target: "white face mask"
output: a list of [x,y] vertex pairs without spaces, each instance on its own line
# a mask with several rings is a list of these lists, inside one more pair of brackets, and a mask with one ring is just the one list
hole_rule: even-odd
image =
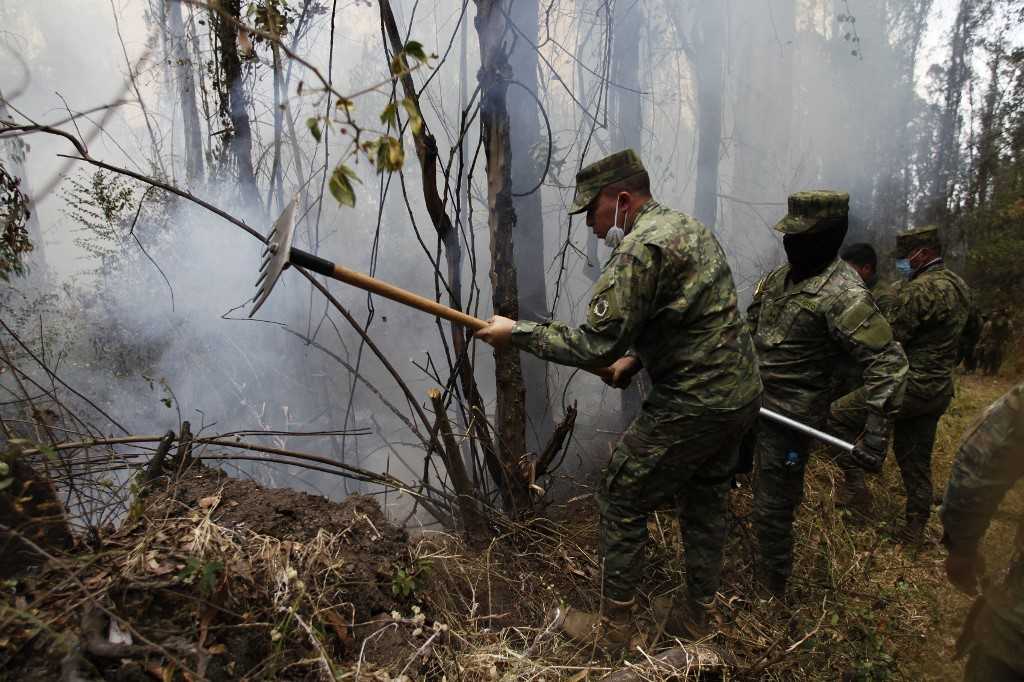
[[616,201],[615,217],[614,218],[613,225],[606,234],[604,241],[607,246],[614,249],[621,243],[625,235],[624,228],[618,225],[619,208],[618,201]]

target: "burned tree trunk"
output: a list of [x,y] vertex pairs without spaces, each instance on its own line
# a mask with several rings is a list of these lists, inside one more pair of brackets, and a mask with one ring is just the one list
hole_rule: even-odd
[[[469,416],[475,439],[470,444],[474,449],[478,441],[488,473],[498,487],[505,507],[510,510],[522,506],[514,491],[526,488],[514,465],[506,465],[493,440],[487,423],[483,399],[478,389],[469,358],[466,330],[452,322],[450,330],[460,387],[471,412]],[[444,249],[446,261],[446,272],[450,307],[462,311],[462,256],[459,234],[446,211],[438,189],[438,150],[436,141],[425,121],[419,130],[412,133],[420,167],[425,206]],[[404,45],[389,0],[381,0],[380,5],[382,23],[393,51],[399,54]],[[400,58],[404,71],[400,80],[405,96],[421,115],[419,97],[404,58]]]
[[[615,11],[613,41],[612,84],[613,103],[612,108],[613,123],[611,134],[613,152],[628,148],[634,149],[642,158],[642,128],[643,104],[640,89],[640,55],[641,33],[644,20],[643,7],[639,4],[615,3]],[[624,428],[640,410],[647,382],[642,380],[634,382],[620,393],[620,416]]]
[[[476,24],[482,64],[478,75],[481,89],[481,131],[486,157],[488,204],[491,262],[490,272],[494,313],[515,319],[519,317],[517,276],[513,245],[515,218],[511,180],[510,126],[506,94],[512,74],[504,41],[507,27],[500,3],[495,0],[476,0],[477,8]],[[529,493],[520,476],[516,476],[514,462],[525,453],[525,393],[518,349],[507,348],[495,351],[496,367],[496,419],[505,478],[515,486],[509,491],[515,510],[522,510],[529,505]]]
[[248,111],[248,98],[244,90],[241,63],[237,40],[239,32],[240,0],[220,0],[216,9],[210,9],[211,21],[215,29],[218,48],[219,72],[220,79],[217,85],[220,112],[226,126],[222,136],[229,161],[234,164],[240,187],[240,198],[245,205],[260,205],[252,160],[252,134]]
[[181,3],[175,0],[165,0],[169,28],[169,55],[174,66],[174,76],[180,98],[183,122],[185,171],[188,186],[193,187],[203,182],[204,174],[202,137],[196,95],[196,88],[193,72],[193,65],[187,46],[187,36],[182,17]]
[[[510,17],[515,26],[512,52],[509,57],[516,94],[509,102],[510,134],[512,143],[511,164],[513,200],[515,212],[514,251],[519,286],[520,320],[541,321],[548,317],[541,188],[546,170],[544,157],[551,141],[542,137],[537,86],[538,53],[536,48],[539,20],[537,0],[518,0],[510,6]],[[546,362],[531,355],[521,354],[526,394],[526,407],[531,447],[537,449],[553,428],[547,388]]]

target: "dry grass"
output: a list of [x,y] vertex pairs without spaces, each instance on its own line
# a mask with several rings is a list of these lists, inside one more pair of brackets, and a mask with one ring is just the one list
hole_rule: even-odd
[[[935,513],[928,531],[929,544],[921,550],[904,549],[891,535],[901,522],[904,501],[899,473],[891,457],[883,473],[870,482],[876,501],[871,519],[855,518],[833,505],[839,470],[820,455],[808,467],[805,502],[799,513],[794,578],[788,607],[758,599],[752,582],[753,542],[749,523],[750,493],[746,488],[734,492],[735,521],[730,537],[718,609],[721,614],[719,629],[706,643],[734,654],[738,662],[728,677],[780,680],[959,679],[963,663],[951,661],[952,645],[970,601],[950,587],[944,576],[940,523]],[[654,648],[611,659],[577,647],[550,631],[543,613],[561,601],[590,608],[600,603],[595,514],[588,504],[578,502],[561,511],[562,523],[513,529],[483,553],[466,551],[454,537],[433,535],[421,538],[416,546],[436,566],[433,583],[420,594],[428,614],[445,621],[455,634],[449,646],[435,650],[435,672],[451,679],[595,680],[611,670],[637,664],[637,679],[666,679],[668,675],[643,665]],[[1012,385],[1007,379],[963,377],[958,396],[940,424],[934,462],[935,491],[941,495],[960,436],[981,411]],[[676,520],[669,514],[660,514],[651,523],[650,571],[646,583],[653,593],[668,593],[684,583]],[[985,545],[993,568],[1005,565],[1012,535],[999,518]],[[1014,494],[1003,506],[1017,513],[1023,498]],[[678,679],[697,679],[695,670]]]
[[[77,635],[81,610],[93,602],[122,618],[134,634],[164,645],[161,663],[138,660],[138,674],[217,679],[380,680],[596,680],[615,670],[630,669],[637,680],[698,679],[700,664],[693,658],[672,672],[651,662],[656,652],[679,643],[666,639],[612,659],[589,647],[576,646],[555,632],[548,611],[561,603],[592,609],[600,603],[596,513],[587,494],[551,510],[550,519],[509,526],[488,547],[469,549],[457,536],[423,532],[406,544],[369,503],[351,498],[326,529],[328,511],[319,501],[314,524],[302,519],[295,492],[253,489],[252,484],[203,474],[194,481],[188,499],[167,495],[161,512],[108,538],[100,552],[51,563],[38,581],[18,585],[0,612],[0,641],[28,677],[55,673],[53,667],[31,667],[33,652],[57,661]],[[900,477],[893,461],[871,484],[877,502],[873,518],[865,522],[834,508],[838,469],[824,457],[816,457],[808,467],[805,502],[798,515],[795,575],[788,607],[758,598],[753,583],[754,544],[748,517],[751,500],[748,488],[736,490],[716,631],[704,644],[731,657],[725,679],[808,680],[958,679],[962,669],[949,655],[968,601],[946,583],[937,517],[929,527],[930,546],[910,552],[890,538],[903,513]],[[981,410],[1010,387],[1007,380],[967,377],[939,429],[934,468],[937,490],[944,486],[959,437]],[[652,519],[647,588],[639,619],[650,632],[649,598],[677,590],[685,581],[676,519],[666,512]],[[1012,535],[1004,514],[996,521],[985,546],[993,569],[1005,564]],[[254,529],[278,527],[277,510],[287,508],[294,525],[274,535]],[[1017,515],[1024,507],[1021,495],[1013,493],[1004,506]],[[246,508],[263,513],[238,516]]]

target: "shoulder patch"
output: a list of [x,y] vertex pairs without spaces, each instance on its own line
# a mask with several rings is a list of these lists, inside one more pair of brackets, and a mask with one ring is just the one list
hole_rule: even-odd
[[836,326],[839,331],[856,342],[874,351],[880,350],[890,343],[893,338],[892,330],[887,321],[870,301],[861,299],[856,301],[842,312],[836,321]]

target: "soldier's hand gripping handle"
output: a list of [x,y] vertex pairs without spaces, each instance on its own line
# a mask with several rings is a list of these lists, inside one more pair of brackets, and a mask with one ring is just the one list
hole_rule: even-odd
[[889,424],[883,416],[873,413],[868,416],[864,430],[855,442],[851,457],[855,464],[866,471],[876,473],[881,470],[887,453],[889,441]]

